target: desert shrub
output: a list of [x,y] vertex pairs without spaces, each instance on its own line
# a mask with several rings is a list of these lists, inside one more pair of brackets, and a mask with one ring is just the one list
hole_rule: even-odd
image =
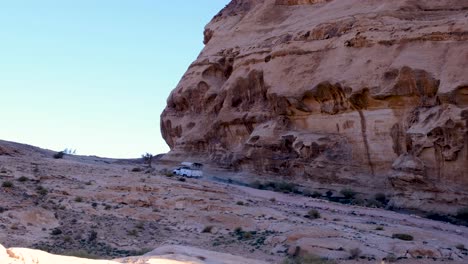
[[213,226],[206,226],[202,231],[202,233],[211,233],[211,232],[213,228]]
[[94,230],[90,231],[90,232],[88,236],[88,241],[91,241],[89,242],[96,240],[97,238],[97,232]]
[[3,207],[0,206],[0,213],[2,213],[6,211],[7,209]]
[[274,197],[273,197],[269,199],[271,202],[276,202],[276,198]]
[[146,153],[142,155],[142,158],[143,160],[148,166],[150,169],[152,166],[152,161],[154,157],[154,155],[150,153]]
[[53,155],[54,160],[55,159],[62,159],[64,157],[65,153],[64,151],[61,151],[56,153]]
[[321,217],[321,216],[318,210],[314,209],[310,209],[312,210],[309,210],[306,216],[308,218],[313,219],[317,219]]
[[384,227],[382,226],[377,226],[375,229],[375,230],[380,231],[384,230]]
[[361,206],[368,206],[368,201],[365,200],[360,198],[355,198],[351,199],[345,199],[351,204]]
[[184,182],[187,180],[185,178],[181,177],[177,179],[179,180],[178,181]]
[[257,189],[265,189],[265,185],[264,185],[259,181],[258,180],[254,181],[254,182],[250,184],[250,187]]
[[392,238],[394,238],[406,241],[411,241],[413,240],[413,236],[409,235],[410,234],[396,233],[398,234],[394,234],[393,233]]
[[350,255],[350,259],[356,259],[360,257],[362,253],[362,250],[359,248],[354,248],[349,250]]
[[19,179],[18,177],[18,181],[21,182],[25,182],[29,180],[27,177],[23,176],[22,175]]
[[240,240],[248,240],[253,238],[253,236],[258,232],[254,231],[244,231],[241,227],[237,227],[232,234],[233,236],[237,236],[237,239]]
[[297,188],[295,184],[286,182],[281,182],[277,184],[275,190],[287,193],[293,192],[297,192]]
[[252,238],[253,237],[253,233],[251,232],[243,232],[242,235],[242,239],[246,239],[247,240]]
[[242,206],[244,205],[244,202],[242,201],[237,201],[236,204]]
[[343,189],[339,192],[347,199],[354,199],[357,194],[358,193],[353,190],[348,188],[347,189]]
[[282,264],[336,264],[335,260],[330,260],[322,257],[310,254],[304,254],[306,255],[299,256],[289,257],[285,259],[280,263]]
[[315,198],[319,198],[322,197],[322,193],[318,192],[319,191],[314,191],[311,196],[311,197]]
[[367,207],[376,208],[380,208],[384,207],[384,204],[383,203],[379,201],[374,199],[370,199],[365,202],[365,206]]
[[236,227],[234,231],[234,233],[238,234],[239,233],[243,232],[243,231],[242,227]]
[[42,186],[38,186],[36,189],[36,191],[39,195],[44,196],[48,193],[48,190],[46,189]]
[[6,181],[2,183],[2,187],[7,188],[12,188],[13,187],[13,183],[9,181]]
[[331,198],[333,196],[333,192],[330,190],[329,189],[326,193],[326,196],[327,198]]
[[395,254],[391,253],[390,253],[385,257],[384,261],[385,260],[390,263],[393,263],[397,261],[398,259]]
[[460,250],[465,251],[467,250],[464,244],[458,244],[457,243],[456,248]]
[[135,227],[136,228],[142,230],[146,229],[144,227],[144,223],[142,222],[140,222],[136,224]]
[[458,210],[456,215],[455,216],[456,218],[461,220],[468,221],[468,207],[464,207],[466,208],[462,208]]
[[374,199],[379,202],[385,205],[386,203],[387,205],[388,201],[386,195],[383,193],[378,193],[374,195]]
[[74,200],[74,201],[79,203],[82,202],[83,202],[83,198],[81,197],[76,197]]
[[127,232],[127,234],[131,236],[138,236],[138,231],[135,229],[133,229]]
[[57,228],[55,228],[51,231],[51,235],[55,235],[53,236],[58,235],[59,235],[63,233],[61,229]]
[[134,172],[140,172],[143,170],[141,168],[137,167],[134,168],[133,167],[131,171]]

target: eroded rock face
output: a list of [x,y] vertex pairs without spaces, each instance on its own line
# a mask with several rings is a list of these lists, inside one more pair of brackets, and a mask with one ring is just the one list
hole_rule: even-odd
[[468,185],[468,2],[462,0],[430,1],[397,0],[393,1],[257,0],[233,0],[205,28],[205,47],[198,58],[191,66],[169,98],[167,107],[161,117],[162,134],[172,150],[169,156],[176,157],[196,156],[232,169],[275,175],[286,175],[295,180],[354,187],[364,187],[370,190],[394,192],[396,205],[431,210],[438,204],[457,206],[467,205]]

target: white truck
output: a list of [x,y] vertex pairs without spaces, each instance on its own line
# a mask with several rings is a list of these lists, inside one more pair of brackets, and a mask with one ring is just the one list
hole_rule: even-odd
[[182,176],[190,178],[200,178],[203,176],[202,167],[203,169],[203,164],[199,163],[186,162],[182,162],[181,164],[182,166],[178,168],[173,170],[173,174]]

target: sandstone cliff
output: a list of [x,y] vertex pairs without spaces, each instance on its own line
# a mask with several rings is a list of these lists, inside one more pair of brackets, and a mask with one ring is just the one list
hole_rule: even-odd
[[397,205],[433,211],[435,205],[446,205],[439,210],[451,211],[468,203],[468,156],[468,2],[464,0],[425,1],[407,0],[382,1],[378,0],[233,0],[205,27],[205,47],[168,99],[166,108],[161,117],[162,135],[171,148],[171,157],[197,156],[234,170],[271,175],[283,175],[297,181],[366,188],[369,192],[386,191],[394,194],[393,202]]

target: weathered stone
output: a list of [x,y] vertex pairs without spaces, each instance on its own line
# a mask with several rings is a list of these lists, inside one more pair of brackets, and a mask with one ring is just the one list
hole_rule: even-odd
[[[226,168],[270,175],[282,175],[299,182],[355,188],[367,193],[384,188],[400,197],[397,205],[402,206],[415,197],[406,196],[409,191],[434,193],[426,199],[416,201],[419,209],[430,210],[439,209],[453,212],[459,206],[468,206],[468,142],[466,117],[468,77],[468,23],[465,16],[468,5],[467,1],[389,1],[259,0],[238,0],[230,2],[205,28],[205,47],[168,99],[168,104],[161,117],[162,134],[172,150],[166,158],[170,160],[183,160],[188,156]],[[415,180],[424,184],[406,185]]]

